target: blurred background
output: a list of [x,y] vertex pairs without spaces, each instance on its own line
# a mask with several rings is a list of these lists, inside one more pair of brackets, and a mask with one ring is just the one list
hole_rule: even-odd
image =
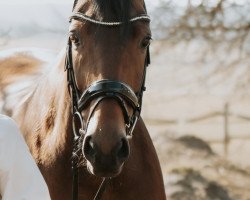
[[[250,1],[246,0],[157,0],[152,1],[146,0],[148,11],[152,18],[153,41],[151,46],[152,58],[152,63],[148,69],[147,80],[147,91],[144,98],[143,117],[152,137],[160,159],[164,177],[166,192],[169,200],[250,200],[250,194],[250,40]],[[73,0],[42,0],[0,0],[0,51],[5,52],[14,48],[31,49],[41,48],[49,50],[53,55],[65,47],[68,27],[68,17],[70,16]]]

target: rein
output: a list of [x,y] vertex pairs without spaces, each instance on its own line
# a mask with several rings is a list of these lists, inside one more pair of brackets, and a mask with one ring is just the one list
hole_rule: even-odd
[[[69,37],[68,42],[65,63],[65,70],[67,74],[68,89],[71,97],[72,105],[72,113],[73,115],[72,124],[74,136],[73,140],[72,163],[73,180],[72,189],[72,200],[78,200],[78,187],[79,183],[78,176],[78,165],[80,157],[78,150],[80,138],[84,136],[87,130],[89,121],[96,108],[102,100],[109,98],[115,99],[121,107],[124,117],[126,129],[127,138],[131,139],[133,135],[133,131],[138,120],[140,116],[142,105],[143,92],[146,90],[145,83],[147,67],[150,63],[150,54],[148,46],[145,60],[141,86],[140,90],[135,93],[131,87],[123,82],[111,80],[102,80],[92,83],[82,94],[79,89],[76,82],[74,69],[73,65],[72,50],[72,43]],[[70,18],[70,23],[72,19],[86,21],[96,24],[109,27],[122,25],[124,22],[108,22],[98,21],[89,17],[86,15],[79,12],[74,12]],[[100,186],[93,200],[100,200],[105,190],[106,186],[110,180],[110,178],[103,178]],[[88,118],[85,122],[83,119],[81,113],[92,101],[96,101],[93,107]],[[150,21],[150,17],[146,14],[142,14],[129,20],[130,23],[141,20]],[[126,106],[126,102],[133,108],[133,112],[132,116],[129,116]],[[74,8],[77,3],[77,1],[74,2]]]

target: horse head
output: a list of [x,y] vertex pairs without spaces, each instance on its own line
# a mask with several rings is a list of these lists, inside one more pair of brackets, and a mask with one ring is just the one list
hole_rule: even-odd
[[144,87],[146,67],[149,61],[148,47],[151,39],[151,34],[149,26],[149,18],[146,12],[144,1],[140,0],[135,1],[131,0],[86,0],[77,2],[76,1],[70,21],[68,47],[66,59],[66,66],[69,86],[71,93],[73,111],[74,115],[73,122],[76,142],[80,138],[84,138],[81,143],[82,152],[87,162],[88,170],[93,174],[102,177],[113,177],[118,175],[121,171],[125,161],[129,158],[130,150],[129,139],[132,135],[134,127],[140,114],[141,108],[142,95]]

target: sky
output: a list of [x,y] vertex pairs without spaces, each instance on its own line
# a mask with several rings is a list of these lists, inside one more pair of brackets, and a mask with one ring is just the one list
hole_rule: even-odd
[[[73,3],[74,0],[38,0],[0,0],[0,5],[12,5],[29,4],[45,4],[49,3],[62,4],[68,4]],[[174,3],[180,6],[184,6],[186,5],[188,0],[173,0]],[[147,4],[152,5],[154,6],[158,4],[158,2],[163,1],[161,0],[145,0]],[[233,2],[239,4],[243,4],[250,0],[230,0],[228,1]],[[202,0],[192,0],[193,4],[196,5],[200,4],[201,1],[202,3]],[[216,2],[219,0],[208,0],[212,2]]]
[[73,5],[73,0],[0,0],[0,5],[12,5],[33,4],[45,4],[50,3],[63,4],[67,4],[72,2]]
[[[0,0],[0,4],[4,5],[5,4],[15,4],[15,5],[27,3],[26,4],[41,4],[52,3],[61,4],[72,3],[73,5],[73,0],[41,0],[43,1],[39,0]],[[145,0],[146,2],[147,3],[153,5],[157,5],[160,0]],[[188,0],[175,0],[174,2],[177,4],[181,5],[185,5],[187,1]],[[195,2],[199,3],[202,0],[192,0]]]

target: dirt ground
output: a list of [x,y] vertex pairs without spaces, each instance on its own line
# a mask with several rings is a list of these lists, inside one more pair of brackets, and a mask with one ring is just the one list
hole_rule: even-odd
[[165,184],[166,192],[169,200],[250,200],[250,192],[249,188],[250,184],[250,169],[239,167],[237,164],[224,159],[213,151],[211,147],[204,141],[194,136],[183,136],[175,139],[172,134],[167,133],[161,134],[154,138],[154,142],[159,156],[163,172]]

